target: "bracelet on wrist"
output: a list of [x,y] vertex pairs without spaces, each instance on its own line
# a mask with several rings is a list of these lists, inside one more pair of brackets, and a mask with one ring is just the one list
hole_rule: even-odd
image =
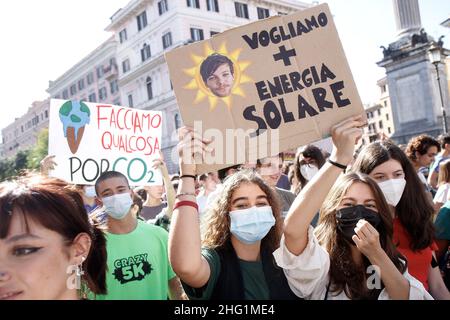
[[175,198],[177,199],[182,196],[192,196],[196,198],[196,194],[194,193],[185,192],[181,192],[177,194],[176,194]]
[[329,159],[327,159],[327,163],[328,162],[333,165],[345,171],[347,168],[347,166],[331,160]]
[[173,210],[177,209],[177,208],[185,206],[189,206],[195,208],[197,211],[198,213],[198,204],[196,202],[190,201],[179,201],[175,203]]
[[181,174],[180,179],[187,178],[191,178],[195,180],[196,180],[196,176],[194,175],[182,175]]

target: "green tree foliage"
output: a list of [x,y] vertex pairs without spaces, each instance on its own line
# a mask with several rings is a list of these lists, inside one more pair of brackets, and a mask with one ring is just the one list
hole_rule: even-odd
[[27,170],[27,158],[30,152],[28,149],[23,151],[19,151],[13,158],[0,160],[0,181],[11,179],[17,176],[22,174],[24,170]]
[[6,180],[11,179],[23,173],[24,170],[39,170],[40,165],[40,161],[47,155],[48,151],[48,129],[43,129],[39,134],[37,144],[31,149],[18,152],[14,157],[6,159],[0,159],[0,182]]
[[38,136],[38,139],[35,147],[31,149],[28,155],[27,160],[27,165],[28,169],[33,169],[37,170],[39,169],[41,160],[48,154],[48,128],[44,128],[46,129],[41,130]]

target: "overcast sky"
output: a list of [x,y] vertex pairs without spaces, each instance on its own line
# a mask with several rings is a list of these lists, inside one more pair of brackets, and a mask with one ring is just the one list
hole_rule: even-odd
[[[8,1],[7,6],[3,5],[0,11],[0,35],[3,42],[0,52],[0,87],[3,104],[1,108],[0,129],[5,127],[25,113],[33,101],[47,98],[48,81],[56,79],[82,59],[111,35],[104,30],[109,23],[109,18],[120,8],[127,4],[129,0],[79,0],[75,1],[63,0],[23,0],[21,1]],[[386,46],[395,39],[396,29],[393,11],[392,0],[330,0],[321,2],[328,2],[332,12],[363,103],[368,104],[376,101],[378,97],[376,81],[384,76],[384,69],[378,68],[376,64],[382,57],[381,45]],[[446,35],[443,43],[450,49],[450,29],[443,28],[439,24],[450,17],[450,0],[419,0],[421,12],[422,24],[428,33],[437,39],[441,35]]]

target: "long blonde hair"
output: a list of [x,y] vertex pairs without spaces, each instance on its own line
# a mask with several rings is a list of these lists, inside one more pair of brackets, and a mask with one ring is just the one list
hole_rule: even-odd
[[447,183],[450,183],[450,160],[446,160],[439,165],[438,186],[440,186]]
[[261,242],[261,247],[274,251],[279,246],[282,230],[282,222],[280,206],[279,202],[275,193],[262,179],[257,173],[250,170],[244,170],[236,173],[228,177],[224,182],[221,193],[209,209],[206,215],[202,227],[203,233],[202,246],[214,249],[224,246],[231,239],[230,224],[231,226],[229,214],[231,206],[231,199],[234,191],[243,184],[255,184],[266,194],[269,204],[272,208],[273,214],[276,220],[275,224]]

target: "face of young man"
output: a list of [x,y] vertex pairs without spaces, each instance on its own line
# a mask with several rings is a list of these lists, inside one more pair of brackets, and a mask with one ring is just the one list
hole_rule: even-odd
[[274,188],[276,185],[281,175],[282,161],[281,157],[275,156],[273,157],[268,157],[260,160],[261,164],[257,170],[258,172],[266,183],[270,186]]
[[230,69],[230,67],[226,62],[217,68],[214,73],[209,76],[206,82],[207,87],[218,97],[225,97],[230,95],[234,80],[234,77]]

